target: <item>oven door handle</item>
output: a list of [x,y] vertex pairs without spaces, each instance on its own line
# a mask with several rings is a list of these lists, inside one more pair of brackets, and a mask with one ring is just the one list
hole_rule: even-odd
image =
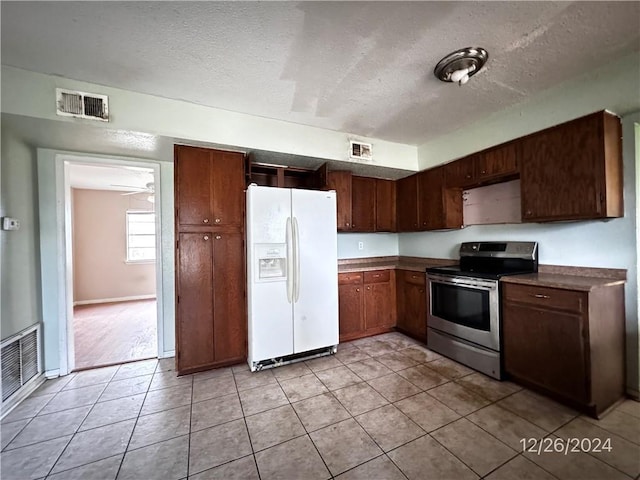
[[493,290],[497,288],[498,282],[497,280],[481,280],[471,279],[468,277],[463,278],[451,276],[452,277],[431,274],[427,274],[427,279],[432,283],[438,283],[456,286],[467,287],[486,290]]

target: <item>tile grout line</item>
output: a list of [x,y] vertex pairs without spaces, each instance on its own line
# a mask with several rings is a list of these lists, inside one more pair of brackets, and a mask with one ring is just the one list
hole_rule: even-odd
[[[331,479],[335,478],[334,477],[325,460],[322,456],[315,443],[311,437],[310,433],[305,426],[293,405],[293,403],[285,393],[285,396],[289,402],[289,404],[294,412],[304,431],[306,435],[316,451],[319,457],[323,463],[326,469],[329,474]],[[329,392],[324,392],[309,398],[313,398],[327,393],[331,394],[331,391],[327,389]],[[280,381],[276,376],[276,381],[284,393],[281,383],[280,385]],[[322,383],[317,377],[313,371],[312,372],[317,379]],[[308,399],[303,399],[299,401],[307,400]],[[300,438],[299,436],[295,438]],[[289,441],[293,439],[287,440]]]
[[125,458],[127,455],[131,441],[133,437],[141,412],[147,397],[151,383],[153,379],[153,376],[159,367],[160,362],[158,358],[157,363],[146,390],[144,398],[140,407],[140,411],[139,411],[134,423],[133,427],[126,446],[122,454],[122,458],[120,464],[116,473],[116,478],[117,478],[121,470],[124,463]]
[[[71,434],[71,435],[67,443],[51,466],[46,476],[45,474],[45,478],[51,475],[53,470],[64,454],[67,450],[71,442],[75,437],[77,434],[77,430],[75,433]],[[105,386],[101,392],[100,395],[104,392],[104,388],[106,388],[106,384]],[[93,403],[91,410],[97,401]],[[86,416],[83,421],[86,420]],[[61,392],[57,392],[62,393],[62,389]],[[54,396],[51,400],[53,400]],[[69,409],[65,409],[67,410],[71,410]],[[62,410],[60,411],[66,411]]]
[[186,478],[188,478],[190,473],[190,465],[191,445],[191,441],[193,418],[193,407],[194,385],[194,378],[195,377],[191,376],[191,390],[190,403],[189,426],[187,443],[188,443],[186,463]]
[[[255,467],[258,475],[258,479],[261,480],[261,476],[260,471],[258,467],[257,460],[255,453],[256,453],[252,443],[251,435],[249,431],[243,404],[239,392],[235,374],[232,369],[231,371],[232,376],[236,390],[236,394],[238,397],[238,401],[240,405],[243,420],[248,439],[249,439],[250,446]],[[246,391],[251,390],[250,388]],[[259,388],[258,386],[254,388]],[[239,458],[244,458],[243,456]],[[215,466],[211,468],[216,468]]]

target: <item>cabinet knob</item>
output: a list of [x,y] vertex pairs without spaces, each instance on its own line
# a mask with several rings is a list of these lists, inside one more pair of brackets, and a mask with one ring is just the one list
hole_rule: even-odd
[[347,222],[345,225],[347,227],[351,226],[349,225],[351,224]]
[[218,224],[222,221],[218,218],[216,218],[215,221],[216,224]]
[[420,294],[424,293],[424,289],[420,288],[422,289],[419,289],[419,293],[422,293]]
[[425,222],[424,220],[423,225],[426,226],[427,224],[426,220]]
[[486,174],[486,172],[487,171],[483,170],[482,169],[481,174]]
[[470,174],[466,174],[466,178],[469,179],[471,178],[471,175]]
[[221,235],[216,235],[215,238],[216,240],[220,240],[221,239]]
[[356,292],[360,292],[360,288],[356,288]]
[[202,238],[206,241],[207,240],[209,240],[209,236],[207,235],[206,235]]
[[353,229],[354,228],[357,226],[354,224],[351,225]]
[[203,221],[203,223],[207,224],[208,222],[209,224],[209,219],[207,218],[206,217]]
[[372,288],[369,286],[368,285],[367,290],[370,290]]
[[532,211],[531,210],[527,210],[525,213],[525,215],[530,216],[532,215]]
[[374,274],[374,276],[373,274],[374,278],[380,277],[380,274]]

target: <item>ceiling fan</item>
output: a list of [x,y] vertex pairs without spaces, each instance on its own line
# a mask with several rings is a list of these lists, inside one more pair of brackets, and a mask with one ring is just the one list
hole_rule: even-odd
[[128,190],[135,190],[128,192],[122,193],[123,196],[134,195],[145,193],[149,194],[147,200],[152,203],[154,202],[154,197],[155,189],[154,182],[147,182],[145,187],[141,187],[133,185],[127,185],[111,184],[112,187],[122,187]]

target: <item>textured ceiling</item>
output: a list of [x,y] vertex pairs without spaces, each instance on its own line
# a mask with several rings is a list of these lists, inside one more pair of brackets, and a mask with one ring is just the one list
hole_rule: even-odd
[[[16,67],[271,118],[417,145],[522,101],[532,95],[627,54],[640,51],[640,2],[144,2],[2,2],[2,63]],[[482,46],[490,52],[488,65],[463,87],[438,81],[431,72],[438,60],[449,52],[465,46]]]
[[[139,192],[147,188],[147,184],[154,182],[153,170],[139,167],[111,165],[87,165],[74,163],[69,166],[69,185],[74,188],[101,190],[107,190],[127,192]],[[140,194],[148,196],[150,192],[145,192]]]

